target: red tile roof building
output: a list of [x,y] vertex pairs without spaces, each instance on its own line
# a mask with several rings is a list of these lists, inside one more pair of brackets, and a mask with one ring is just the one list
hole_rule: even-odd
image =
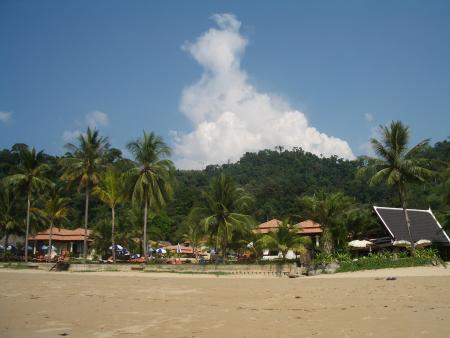
[[[305,220],[305,221],[298,223],[295,225],[298,229],[298,233],[301,235],[318,235],[322,234],[323,230],[321,229],[321,225],[311,220]],[[281,221],[276,219],[271,220],[266,222],[259,225],[257,228],[253,229],[253,233],[259,233],[264,234],[268,233],[272,231],[277,231],[282,223]]]

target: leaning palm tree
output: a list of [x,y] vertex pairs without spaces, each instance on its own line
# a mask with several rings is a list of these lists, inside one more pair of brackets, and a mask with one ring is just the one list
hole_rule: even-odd
[[327,193],[323,191],[320,191],[312,196],[302,196],[297,199],[301,209],[303,218],[308,218],[320,224],[323,230],[323,248],[326,253],[330,254],[334,249],[333,230],[339,227],[339,223],[342,216],[349,210],[352,205],[352,200],[341,192],[331,193]]
[[412,237],[410,220],[408,215],[406,198],[407,194],[407,185],[411,183],[420,182],[424,182],[429,178],[433,176],[433,172],[427,168],[429,164],[421,155],[428,145],[429,140],[423,140],[409,150],[408,145],[410,137],[409,127],[404,125],[399,121],[392,121],[389,126],[380,126],[381,135],[381,139],[379,140],[373,138],[370,140],[373,148],[378,158],[369,160],[369,165],[363,170],[370,170],[374,172],[370,180],[370,185],[377,185],[385,182],[389,186],[395,187],[399,195],[401,206],[403,210],[409,237],[411,244],[411,254],[415,255],[415,249]]
[[223,259],[225,262],[228,243],[231,239],[234,232],[242,232],[249,228],[253,223],[253,219],[248,215],[243,213],[250,205],[253,199],[241,188],[237,187],[232,179],[228,176],[223,174],[213,179],[210,184],[209,190],[202,192],[202,198],[201,205],[192,209],[190,216],[191,222],[200,224],[204,229],[205,233],[209,234],[211,239],[215,242],[216,249],[220,247]]
[[18,173],[12,175],[5,178],[5,182],[15,186],[26,193],[27,197],[26,225],[25,242],[25,262],[28,262],[28,242],[30,223],[30,211],[33,194],[41,192],[44,188],[53,185],[45,176],[49,169],[49,166],[45,163],[43,163],[43,151],[37,152],[34,147],[31,150],[27,147],[20,147],[19,154],[20,162],[17,169]]
[[35,211],[39,214],[48,222],[50,226],[49,231],[48,256],[48,261],[52,260],[51,259],[52,245],[53,227],[61,224],[62,222],[67,221],[67,218],[72,211],[72,209],[68,206],[70,202],[69,198],[61,197],[55,189],[45,200],[44,204],[42,209],[36,209]]
[[286,256],[289,250],[304,253],[310,247],[312,242],[310,237],[304,236],[303,237],[299,235],[299,230],[297,226],[288,224],[288,221],[284,221],[280,226],[277,231],[271,232],[264,235],[256,241],[255,246],[258,248],[274,250],[279,250],[282,254],[284,259],[286,259]]
[[107,170],[100,181],[98,185],[94,188],[93,193],[103,202],[111,209],[111,235],[112,251],[113,263],[116,264],[115,249],[115,210],[117,206],[125,201],[126,197],[125,186],[122,174],[115,169],[111,167],[107,169]]
[[135,158],[136,166],[126,172],[132,186],[132,202],[139,203],[144,207],[143,236],[143,249],[146,262],[148,258],[147,237],[147,232],[148,210],[150,207],[156,209],[163,207],[173,194],[174,165],[168,158],[171,154],[171,150],[166,144],[163,139],[152,132],[147,134],[144,130],[143,137],[129,143],[127,147]]
[[65,145],[69,152],[67,157],[61,158],[60,163],[64,169],[64,173],[61,179],[71,182],[79,182],[79,189],[85,189],[85,206],[84,225],[85,229],[83,253],[84,262],[87,257],[87,240],[88,216],[90,189],[98,183],[100,174],[104,167],[104,161],[103,156],[110,146],[107,137],[100,136],[98,130],[91,130],[88,126],[86,134],[78,136],[79,147],[69,143]]

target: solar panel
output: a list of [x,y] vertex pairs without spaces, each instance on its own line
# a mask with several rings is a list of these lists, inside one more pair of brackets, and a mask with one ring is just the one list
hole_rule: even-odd
[[[410,220],[411,228],[411,233],[414,243],[421,239],[426,239],[431,240],[433,244],[450,245],[450,239],[441,227],[430,210],[407,209]],[[405,240],[410,241],[403,209],[399,208],[393,208],[379,207],[373,206],[378,216],[392,236],[394,240]]]

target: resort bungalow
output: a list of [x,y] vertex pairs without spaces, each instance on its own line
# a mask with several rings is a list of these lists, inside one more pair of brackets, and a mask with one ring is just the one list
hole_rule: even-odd
[[[71,256],[77,257],[81,257],[83,253],[84,238],[85,232],[85,228],[79,228],[71,230],[61,228],[53,227],[52,232],[52,244],[55,248],[56,254],[60,255],[64,251],[70,252]],[[32,246],[34,255],[38,251],[42,251],[42,246],[46,247],[49,244],[50,228],[29,237],[30,246]],[[90,237],[92,233],[92,230],[87,230],[88,238],[88,247],[92,244],[93,240]]]
[[[317,246],[319,242],[319,237],[322,233],[321,225],[311,220],[305,220],[305,221],[295,224],[295,227],[297,227],[299,236],[309,236],[314,238]],[[271,220],[260,224],[257,228],[253,229],[253,233],[266,234],[270,232],[278,231],[278,229],[282,223],[281,221],[276,219]]]
[[[314,239],[315,244],[318,248],[319,244],[319,238],[323,231],[320,224],[315,222],[311,220],[306,220],[301,222],[294,225],[298,230],[298,236],[308,236]],[[258,234],[266,234],[270,232],[276,232],[279,228],[282,223],[282,221],[276,219],[272,219],[259,225],[254,230],[253,228],[253,233]],[[280,255],[276,253],[270,253],[269,250],[265,250],[263,254],[263,259],[270,259],[275,258]],[[295,254],[290,250],[287,254],[287,258],[291,259],[295,258]]]
[[[450,259],[450,239],[436,218],[431,209],[426,210],[416,209],[407,209],[408,216],[410,220],[410,228],[412,240],[416,243],[428,243],[433,247],[439,250],[441,256],[445,259]],[[394,246],[398,243],[403,243],[410,242],[410,238],[408,232],[404,212],[402,208],[395,208],[374,206],[373,208],[375,213],[385,229],[385,237],[370,240],[374,245],[379,247]]]

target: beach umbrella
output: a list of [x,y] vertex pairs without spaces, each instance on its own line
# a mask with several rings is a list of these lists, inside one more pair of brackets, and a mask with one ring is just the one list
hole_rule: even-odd
[[181,254],[182,252],[180,244],[178,243],[176,247],[176,252],[177,254]]
[[159,254],[163,254],[167,253],[166,249],[162,248],[159,248],[154,251]]
[[[41,248],[41,250],[46,251],[48,251],[48,247],[49,249],[48,245],[42,245]],[[57,248],[56,247],[52,245],[52,251],[57,251]]]
[[[121,251],[125,248],[120,245],[116,244],[114,246],[114,250],[117,251]],[[113,247],[111,246],[110,245],[109,250],[112,250]]]
[[370,241],[366,240],[354,240],[348,243],[349,248],[350,247],[355,248],[365,248],[369,247],[374,244]]
[[16,251],[17,249],[17,247],[13,245],[8,245],[6,249],[8,251]]
[[415,247],[418,248],[423,248],[427,246],[430,246],[432,244],[430,240],[422,239],[416,242],[415,243]]
[[402,247],[410,247],[411,245],[412,244],[408,241],[404,240],[398,240],[393,242],[393,246]]

